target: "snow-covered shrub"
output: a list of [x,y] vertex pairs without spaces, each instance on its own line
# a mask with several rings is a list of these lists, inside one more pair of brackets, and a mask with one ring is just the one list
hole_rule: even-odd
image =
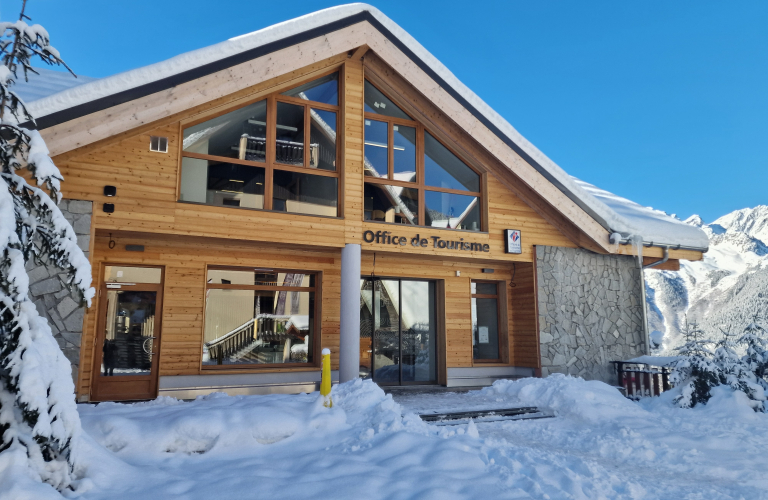
[[70,365],[54,340],[47,321],[39,315],[28,293],[29,280],[24,266],[29,261],[58,267],[65,273],[68,286],[77,291],[83,303],[89,304],[94,293],[89,262],[77,245],[75,232],[59,210],[61,174],[50,158],[45,144],[23,102],[11,89],[20,72],[25,78],[32,71],[31,60],[35,55],[48,64],[63,65],[58,52],[50,45],[48,33],[41,25],[28,25],[23,11],[18,22],[0,22],[0,145],[0,324],[0,450],[8,467],[26,463],[30,474],[62,490],[71,484],[75,449],[81,424],[76,408]]
[[[674,401],[683,408],[689,408],[701,403],[706,403],[712,395],[711,390],[717,386],[729,386],[732,390],[743,392],[751,402],[754,411],[766,411],[766,393],[768,389],[768,382],[765,377],[768,364],[768,342],[765,338],[765,331],[758,323],[758,319],[748,326],[741,337],[734,341],[729,328],[721,329],[724,338],[716,342],[703,338],[703,333],[696,323],[689,324],[686,317],[683,332],[686,337],[686,344],[676,349],[681,357],[673,365],[673,370],[670,380],[674,386],[678,387],[680,392]],[[740,355],[738,351],[746,351],[745,355]]]

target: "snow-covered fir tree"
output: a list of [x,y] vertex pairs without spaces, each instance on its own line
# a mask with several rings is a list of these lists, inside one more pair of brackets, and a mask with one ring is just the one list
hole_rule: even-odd
[[78,436],[81,431],[75,400],[70,366],[54,339],[49,326],[30,299],[25,264],[30,261],[60,268],[66,274],[69,287],[76,291],[84,304],[89,304],[93,294],[90,264],[77,244],[75,232],[59,210],[61,174],[51,159],[42,137],[34,128],[34,119],[12,89],[16,80],[35,72],[30,63],[35,56],[49,65],[65,65],[50,42],[48,33],[42,26],[29,24],[24,12],[25,0],[18,22],[0,22],[0,162],[2,168],[0,175],[0,449],[4,464],[25,465],[32,476],[48,483],[62,491],[72,483]]
[[710,348],[713,342],[704,338],[704,333],[695,322],[689,323],[687,317],[681,330],[686,340],[682,346],[676,349],[680,358],[672,366],[673,370],[669,381],[676,387],[680,387],[681,391],[674,401],[683,408],[690,408],[700,403],[706,403],[711,397],[711,388],[721,384],[722,376],[722,371],[720,367],[714,360],[714,354]]

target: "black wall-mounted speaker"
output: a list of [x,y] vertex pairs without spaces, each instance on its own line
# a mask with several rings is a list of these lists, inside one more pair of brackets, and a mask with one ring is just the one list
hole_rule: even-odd
[[108,213],[113,213],[115,210],[115,205],[110,203],[104,203],[103,206],[103,212]]
[[108,197],[112,197],[116,196],[116,188],[115,186],[107,185],[108,186],[104,186],[104,192],[103,190],[104,195]]

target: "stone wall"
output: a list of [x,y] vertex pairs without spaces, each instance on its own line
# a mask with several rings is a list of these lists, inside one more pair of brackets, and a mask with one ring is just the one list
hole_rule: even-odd
[[[79,306],[75,294],[68,291],[65,284],[66,276],[61,269],[55,267],[39,266],[29,261],[27,269],[30,280],[30,294],[40,314],[47,319],[55,338],[63,352],[72,365],[72,376],[76,384],[78,373],[82,330],[85,308]],[[91,227],[92,201],[62,200],[59,206],[65,217],[72,225],[77,235],[78,245],[88,257]]]
[[617,255],[601,255],[582,249],[536,246],[536,266],[538,290],[538,307],[541,349],[542,375],[558,372],[616,384],[616,376],[610,361],[628,359],[645,354],[645,342],[640,270],[634,257]]

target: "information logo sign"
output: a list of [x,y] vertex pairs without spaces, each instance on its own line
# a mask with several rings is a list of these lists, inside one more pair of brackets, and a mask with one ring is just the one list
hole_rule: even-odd
[[522,254],[521,231],[512,229],[505,230],[506,242],[506,253],[517,254]]

